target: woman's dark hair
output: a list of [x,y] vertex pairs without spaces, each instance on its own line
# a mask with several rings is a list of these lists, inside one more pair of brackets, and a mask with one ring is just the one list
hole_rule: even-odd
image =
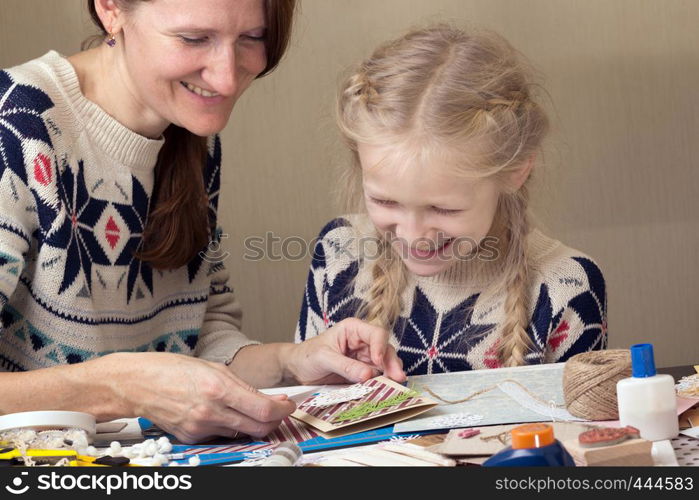
[[[208,208],[208,201],[203,179],[207,155],[206,138],[198,136],[181,127],[170,125],[164,132],[165,142],[159,154],[155,169],[155,184],[147,223],[144,230],[142,250],[137,254],[138,258],[158,269],[173,269],[185,265],[200,251],[205,248],[213,235]],[[296,0],[265,0],[266,35],[265,42],[267,65],[257,78],[267,75],[276,68],[286,51],[291,36]],[[105,37],[107,33],[95,9],[94,0],[87,0],[88,10],[95,24]],[[116,0],[125,9],[130,4],[152,0]]]

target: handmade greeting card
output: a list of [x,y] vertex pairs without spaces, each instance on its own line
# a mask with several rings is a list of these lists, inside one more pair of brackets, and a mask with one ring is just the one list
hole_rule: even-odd
[[300,404],[292,416],[317,430],[322,437],[332,438],[385,426],[401,421],[422,413],[434,407],[437,403],[412,389],[399,384],[381,375],[362,383],[331,391],[322,391],[307,398]]

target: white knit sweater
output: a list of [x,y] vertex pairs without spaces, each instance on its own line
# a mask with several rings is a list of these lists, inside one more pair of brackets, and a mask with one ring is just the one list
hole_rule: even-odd
[[[392,341],[409,375],[501,367],[496,351],[502,336],[501,326],[504,320],[504,290],[486,297],[483,293],[498,276],[496,263],[473,259],[460,261],[436,276],[421,277],[410,274],[402,296],[402,311],[393,332]],[[531,348],[525,358],[527,364],[561,362],[580,352],[605,348],[607,343],[606,292],[604,277],[596,263],[586,255],[544,235],[536,229],[528,237],[530,320],[527,330],[531,341]],[[369,257],[378,253],[362,239],[373,232],[367,216],[355,216],[336,219],[327,224],[318,237],[308,277],[296,335],[297,342],[312,337],[341,320],[355,315],[367,299],[371,280],[368,263]]]
[[[0,72],[0,306],[3,315],[0,330],[0,370],[17,371],[83,361],[115,351],[163,351],[197,355],[210,360],[225,361],[243,346],[253,343],[240,332],[241,312],[229,287],[226,269],[203,252],[183,268],[161,272],[133,257],[142,242],[154,180],[154,168],[163,140],[150,140],[127,129],[82,95],[75,70],[66,59],[53,51],[31,62]],[[220,182],[221,148],[218,136],[210,139],[205,181],[212,211],[216,211]]]

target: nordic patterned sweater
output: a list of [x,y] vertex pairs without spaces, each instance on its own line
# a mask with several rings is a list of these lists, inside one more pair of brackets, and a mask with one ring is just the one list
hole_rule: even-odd
[[[482,261],[461,260],[436,276],[424,277],[409,275],[406,287],[402,295],[402,311],[393,330],[392,341],[408,375],[414,375],[501,367],[496,354],[501,335],[500,326],[504,319],[504,293],[480,297],[487,284],[496,274],[495,268]],[[525,358],[528,364],[562,362],[577,353],[606,348],[607,338],[605,281],[599,268],[590,258],[534,230],[528,238],[530,265],[530,322],[527,330],[532,346]],[[296,342],[312,337],[345,318],[354,316],[366,299],[371,279],[361,256],[370,256],[373,252],[360,236],[370,234],[370,223],[364,215],[334,219],[324,227],[317,240],[308,277],[296,332]]]
[[[214,361],[225,361],[244,345],[253,343],[240,333],[241,312],[227,283],[226,269],[202,253],[183,268],[161,272],[133,257],[140,247],[154,181],[154,168],[163,140],[151,140],[130,131],[82,95],[76,73],[69,62],[53,50],[42,57],[0,73],[0,309],[0,371],[24,371],[68,363],[76,363],[117,351],[162,351],[194,355]],[[211,212],[215,218],[220,182],[221,147],[218,137],[210,138],[205,178]]]

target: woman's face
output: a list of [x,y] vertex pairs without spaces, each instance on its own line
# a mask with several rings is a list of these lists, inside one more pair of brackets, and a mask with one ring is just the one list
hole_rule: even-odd
[[199,136],[207,136],[223,129],[238,98],[266,66],[266,53],[264,39],[266,32],[263,0],[155,0],[147,2],[135,2],[132,8],[123,13],[123,46],[119,46],[123,51],[121,77],[135,100],[142,118],[152,125],[161,125],[163,130],[170,124],[178,125]]

